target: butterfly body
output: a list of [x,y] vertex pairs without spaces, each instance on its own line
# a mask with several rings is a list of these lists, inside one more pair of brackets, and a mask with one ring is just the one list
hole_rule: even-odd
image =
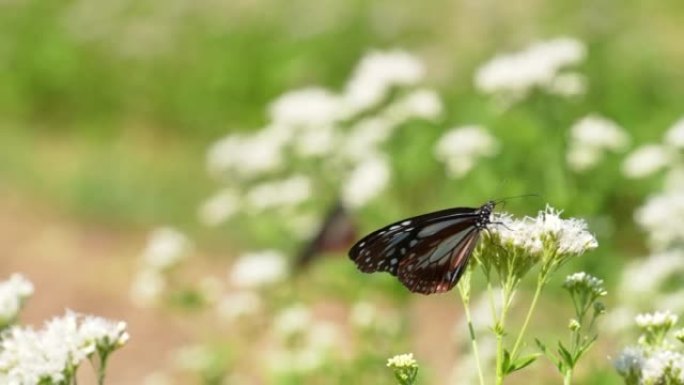
[[410,291],[423,294],[429,294],[447,291],[454,287],[464,272],[471,254],[478,242],[480,233],[491,223],[491,214],[496,204],[493,200],[477,208],[452,208],[412,217],[391,224],[375,231],[360,240],[351,248],[349,255],[361,271],[368,273],[380,271],[388,272],[397,277]]

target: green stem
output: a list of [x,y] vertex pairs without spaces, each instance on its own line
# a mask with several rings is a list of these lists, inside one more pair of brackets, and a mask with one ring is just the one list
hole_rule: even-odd
[[484,385],[484,379],[480,361],[478,347],[470,313],[468,303],[459,285],[459,292],[464,306],[466,319],[467,321],[471,343],[476,364],[477,368],[480,385]]
[[511,359],[514,360],[522,342],[524,335],[530,321],[532,314],[533,313],[540,295],[542,289],[546,280],[542,276],[542,278],[538,280],[537,286],[531,303],[525,318],[524,322],[512,349],[511,354]]
[[495,385],[502,385],[505,374],[503,365],[504,361],[504,343],[503,339],[505,332],[505,321],[512,293],[508,293],[506,289],[507,286],[504,285],[501,290],[502,292],[502,304],[501,313],[499,319],[495,321],[496,342],[497,346],[496,361],[496,378]]
[[566,385],[571,385],[572,379],[572,374],[573,370],[571,369],[567,369],[564,375],[564,379],[563,384]]

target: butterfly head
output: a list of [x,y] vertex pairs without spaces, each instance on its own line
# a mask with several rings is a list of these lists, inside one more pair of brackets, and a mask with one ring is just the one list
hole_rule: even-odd
[[492,200],[490,200],[480,207],[478,211],[479,217],[475,225],[479,229],[483,229],[491,223],[491,215],[497,203]]

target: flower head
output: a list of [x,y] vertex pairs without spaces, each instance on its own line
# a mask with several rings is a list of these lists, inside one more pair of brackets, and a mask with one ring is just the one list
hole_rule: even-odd
[[485,267],[492,266],[505,275],[512,274],[517,277],[521,277],[533,266],[538,263],[542,263],[542,270],[549,271],[557,268],[570,258],[578,256],[597,247],[598,243],[594,236],[588,232],[586,221],[576,218],[564,219],[560,217],[561,212],[547,205],[545,210],[539,212],[537,217],[527,217],[520,219],[514,219],[510,216],[505,214],[499,214],[493,222],[500,224],[491,228],[487,235],[493,242],[493,247],[488,247],[482,258]]
[[178,264],[185,256],[191,246],[189,239],[182,232],[170,227],[163,227],[155,230],[150,234],[147,245],[142,256],[143,260],[147,266],[153,269],[160,270],[168,269]]
[[571,167],[577,171],[583,171],[596,165],[601,158],[604,150],[611,150],[616,151],[624,148],[629,143],[629,138],[622,128],[615,123],[605,118],[595,115],[589,115],[574,124],[571,129],[571,140],[567,160]]
[[240,257],[233,267],[229,274],[230,280],[235,286],[247,288],[253,288],[273,283],[281,280],[287,275],[287,266],[284,256],[279,252],[275,250],[264,250],[264,251],[249,253]]
[[[581,62],[586,54],[586,48],[580,41],[570,38],[558,38],[534,44],[521,51],[497,56],[478,69],[475,78],[475,86],[482,92],[488,94],[498,94],[512,100],[518,100],[524,97],[534,88],[540,88],[551,92],[559,90],[561,94],[567,94],[570,87],[559,86],[556,79],[563,68]],[[572,84],[572,91],[581,89],[576,84]]]
[[625,160],[622,166],[622,170],[624,175],[630,178],[642,178],[651,175],[666,166],[670,162],[671,157],[667,150],[664,146],[651,144],[649,145],[645,145],[632,152]]
[[566,277],[565,281],[563,285],[567,290],[577,292],[585,292],[595,298],[606,295],[607,291],[603,287],[603,281],[584,272],[577,272]]
[[418,365],[411,352],[410,353],[397,355],[388,359],[387,366],[393,369],[396,379],[403,385],[409,385],[414,383],[418,370]]
[[477,160],[482,157],[489,157],[494,155],[498,152],[499,144],[496,139],[483,128],[479,126],[465,126],[452,129],[444,134],[437,143],[434,149],[435,157],[446,164],[448,175],[455,178],[460,178],[467,174],[475,165]]
[[654,313],[646,313],[637,315],[635,319],[637,326],[641,329],[642,334],[639,340],[641,344],[650,347],[664,346],[666,334],[671,330],[678,321],[678,317],[669,311],[662,312],[658,311]]
[[0,282],[0,330],[9,325],[16,319],[23,305],[32,294],[34,289],[32,283],[21,275],[15,273],[7,280]]
[[357,208],[363,206],[383,191],[389,182],[390,176],[390,170],[389,165],[386,159],[382,157],[374,157],[361,162],[351,173],[342,188],[342,199],[347,206]]

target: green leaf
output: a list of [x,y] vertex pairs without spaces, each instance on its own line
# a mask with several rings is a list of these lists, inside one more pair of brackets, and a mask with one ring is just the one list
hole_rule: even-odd
[[512,364],[506,374],[511,373],[520,370],[528,366],[536,360],[541,354],[538,353],[518,358],[513,364]]
[[509,371],[511,363],[510,358],[510,354],[507,349],[504,349],[503,356],[503,360],[502,365],[503,373],[508,373],[511,371]]
[[574,361],[571,353],[563,346],[562,342],[559,341],[558,345],[559,347],[558,352],[564,364],[571,368],[574,366]]

